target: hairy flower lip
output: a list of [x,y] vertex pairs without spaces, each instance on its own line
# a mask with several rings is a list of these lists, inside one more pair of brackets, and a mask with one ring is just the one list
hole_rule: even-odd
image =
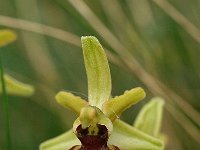
[[82,128],[80,124],[77,128],[77,136],[81,142],[82,143],[82,147],[86,149],[93,147],[93,149],[95,148],[96,150],[108,147],[107,145],[108,137],[108,131],[105,125],[103,125],[97,124],[97,126],[99,130],[98,134],[96,135],[89,135],[88,132],[89,127],[88,127],[85,129]]
[[99,131],[97,135],[89,135],[88,132],[89,127],[88,127],[84,129],[79,125],[76,130],[77,130],[77,137],[81,142],[82,145],[79,147],[80,146],[75,146],[70,149],[71,150],[77,150],[75,149],[84,150],[119,150],[119,148],[115,146],[108,147],[108,144],[107,144],[109,136],[108,135],[108,130],[105,125],[96,124],[99,129]]

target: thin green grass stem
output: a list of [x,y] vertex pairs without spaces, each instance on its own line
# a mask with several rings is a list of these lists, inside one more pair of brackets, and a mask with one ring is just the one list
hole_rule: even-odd
[[5,129],[6,145],[6,149],[8,150],[12,150],[11,134],[10,133],[10,126],[9,111],[9,105],[8,98],[6,92],[6,87],[4,77],[4,72],[1,56],[1,49],[0,52],[0,78],[2,91],[2,95],[3,111],[3,116]]

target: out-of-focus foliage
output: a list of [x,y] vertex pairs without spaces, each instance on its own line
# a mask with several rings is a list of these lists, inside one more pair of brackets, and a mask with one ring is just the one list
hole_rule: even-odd
[[0,47],[4,46],[16,40],[16,34],[13,32],[9,30],[0,30]]
[[[166,149],[187,150],[198,150],[200,143],[200,105],[199,101],[200,97],[200,64],[199,60],[200,48],[200,29],[198,28],[200,24],[200,2],[197,0],[139,0],[108,0],[95,1],[89,0],[41,0],[1,0],[0,9],[0,28],[14,28],[18,35],[17,41],[10,45],[4,47],[3,56],[3,62],[5,71],[21,81],[27,82],[36,85],[36,94],[30,98],[9,97],[10,106],[12,139],[14,149],[29,150],[36,150],[41,142],[57,135],[71,128],[73,121],[76,117],[71,112],[64,109],[56,104],[55,99],[55,93],[61,90],[71,91],[87,99],[87,85],[85,69],[83,63],[82,52],[80,46],[80,37],[83,35],[95,35],[102,43],[107,50],[110,63],[113,85],[113,95],[121,95],[124,90],[137,86],[146,88],[147,97],[146,100],[150,99],[154,95],[163,97],[166,101],[162,131],[168,137],[168,144]],[[138,111],[145,102],[141,102],[128,110],[121,116],[122,120],[132,123]],[[0,104],[0,134],[3,132],[3,118]],[[0,136],[0,149],[4,149],[4,137]],[[50,26],[55,28],[51,28],[32,23],[38,23]],[[29,21],[31,22],[23,22],[23,20]]]

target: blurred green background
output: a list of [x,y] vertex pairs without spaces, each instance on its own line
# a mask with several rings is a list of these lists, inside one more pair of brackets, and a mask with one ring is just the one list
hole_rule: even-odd
[[[198,150],[200,146],[200,59],[200,0],[136,0],[68,0],[0,0],[0,29],[10,28],[14,30],[18,35],[17,41],[2,49],[3,61],[5,71],[19,80],[34,85],[36,89],[34,96],[27,98],[9,96],[11,130],[13,146],[13,150],[36,150],[41,142],[57,135],[67,130],[71,127],[76,116],[70,111],[65,109],[57,104],[54,98],[56,93],[61,90],[70,91],[77,95],[87,98],[87,84],[82,52],[80,45],[80,37],[83,35],[93,35],[97,37],[107,51],[111,70],[113,88],[112,95],[120,95],[124,91],[140,85],[146,90],[147,96],[143,101],[126,111],[120,118],[131,124],[140,108],[153,96],[160,96],[164,98],[166,102],[162,130],[168,137],[167,150]],[[5,142],[2,109],[2,101],[0,101],[0,149],[5,150]]]

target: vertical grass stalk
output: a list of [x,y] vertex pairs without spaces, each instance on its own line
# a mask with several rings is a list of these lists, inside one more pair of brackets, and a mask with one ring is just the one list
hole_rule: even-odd
[[4,123],[5,129],[6,145],[7,150],[12,150],[11,134],[10,133],[10,126],[9,111],[9,105],[8,98],[6,92],[6,87],[4,77],[4,72],[1,56],[1,49],[0,51],[0,77],[2,92],[2,97],[3,109]]

